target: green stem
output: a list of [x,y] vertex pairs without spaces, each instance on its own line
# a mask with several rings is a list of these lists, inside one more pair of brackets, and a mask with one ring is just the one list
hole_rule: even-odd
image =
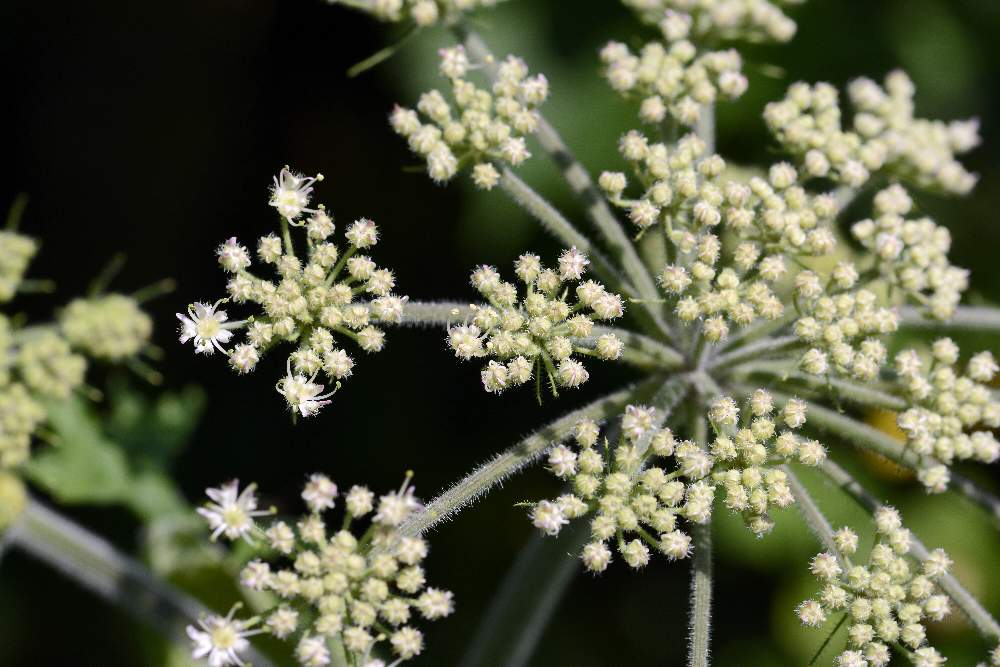
[[906,409],[908,403],[903,399],[884,391],[838,378],[829,378],[812,375],[789,369],[787,365],[780,366],[772,363],[764,362],[754,363],[753,362],[737,367],[734,371],[750,375],[761,374],[786,382],[792,382],[804,385],[811,389],[818,391],[833,389],[838,398],[845,399],[853,404],[864,407],[875,407],[888,410],[898,411]]
[[846,571],[847,565],[836,545],[834,538],[834,530],[827,519],[789,465],[783,464],[779,467],[786,473],[789,485],[796,500],[796,504],[807,525],[828,552],[837,556],[842,568]]
[[712,591],[712,546],[711,523],[693,526],[694,549],[691,594],[690,643],[687,667],[707,667],[710,663],[711,607]]
[[413,515],[401,525],[400,532],[405,535],[416,536],[449,519],[490,491],[493,487],[539,458],[552,445],[561,442],[570,437],[577,423],[584,419],[609,419],[621,411],[629,402],[647,397],[663,380],[655,376],[642,383],[605,396],[556,420],[530,436],[481,465],[460,481],[426,505],[424,510]]
[[460,667],[487,667],[501,664],[507,667],[523,667],[528,664],[550,619],[579,569],[580,562],[576,555],[589,539],[589,528],[582,522],[576,522],[561,532],[558,538],[545,537],[536,530],[506,574],[467,650],[460,663]]
[[946,321],[941,321],[925,317],[919,308],[911,306],[904,306],[899,309],[901,327],[919,329],[939,330],[943,333],[950,330],[960,330],[1000,332],[1000,308],[994,307],[984,307],[962,306],[958,307],[953,317]]
[[[157,578],[138,562],[120,552],[107,541],[32,499],[28,503],[18,523],[10,531],[11,546],[19,548],[49,565],[99,596],[123,608],[152,626],[178,644],[187,648],[186,626],[208,612],[198,601]],[[243,655],[259,667],[268,667],[273,663],[251,647]]]
[[[952,574],[945,574],[937,580],[941,588],[965,614],[981,634],[996,641],[1000,641],[1000,625],[992,616]],[[819,468],[835,484],[846,492],[862,507],[873,514],[884,505],[870,493],[844,469],[831,460],[826,460]],[[914,535],[912,538],[911,547],[914,554],[920,560],[927,559],[929,552],[925,545]]]
[[730,367],[745,361],[753,360],[791,350],[801,345],[801,341],[796,336],[784,336],[773,338],[767,338],[719,355],[709,361],[709,368],[716,369]]

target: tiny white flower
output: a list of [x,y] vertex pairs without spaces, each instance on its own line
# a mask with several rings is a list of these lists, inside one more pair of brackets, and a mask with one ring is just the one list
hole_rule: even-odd
[[260,630],[250,630],[255,620],[242,621],[232,618],[240,605],[235,605],[225,617],[213,614],[199,620],[197,627],[192,625],[187,626],[186,631],[193,644],[192,656],[196,661],[206,657],[210,667],[224,667],[228,665],[245,665],[239,654],[249,649],[249,643],[246,638],[264,632]]
[[233,480],[217,488],[207,488],[206,494],[212,502],[208,503],[203,507],[197,509],[198,513],[205,517],[213,531],[211,537],[215,541],[221,534],[231,540],[243,538],[252,543],[250,535],[254,525],[253,517],[271,515],[271,511],[257,510],[256,486],[252,483],[239,493],[238,480]]
[[333,391],[323,394],[324,386],[314,382],[315,376],[308,378],[301,374],[292,374],[290,359],[287,363],[287,375],[276,384],[276,391],[284,397],[293,411],[297,412],[303,417],[308,417],[317,414],[320,409],[332,402],[327,399],[335,393],[339,387],[339,382]]
[[307,208],[309,204],[313,183],[323,180],[323,175],[319,174],[315,177],[308,177],[293,172],[286,166],[273,180],[272,193],[269,204],[289,221],[295,221],[305,212],[316,213],[311,209]]
[[338,494],[337,485],[326,476],[321,474],[312,474],[309,479],[301,495],[312,512],[320,512],[334,507],[334,500]]
[[532,512],[532,517],[533,525],[543,531],[546,535],[553,536],[557,535],[560,531],[563,525],[569,524],[558,505],[546,500],[541,500],[534,508]]
[[574,246],[561,254],[558,261],[561,279],[565,281],[568,280],[579,280],[582,276],[590,262],[590,260]]
[[197,302],[188,306],[188,314],[175,313],[181,323],[179,340],[184,345],[192,338],[196,353],[211,354],[216,350],[226,354],[226,349],[222,346],[229,342],[233,335],[231,329],[242,325],[242,323],[227,323],[228,317],[225,310],[218,310],[218,303],[213,305]]

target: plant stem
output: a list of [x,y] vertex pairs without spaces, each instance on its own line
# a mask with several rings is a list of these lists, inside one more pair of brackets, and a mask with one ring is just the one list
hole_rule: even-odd
[[[952,574],[946,574],[938,579],[938,584],[964,613],[983,636],[1000,641],[1000,625],[992,616]],[[845,491],[860,505],[873,514],[884,505],[870,493],[844,469],[829,459],[819,466],[831,481]],[[912,536],[911,544],[914,555],[921,560],[926,559],[929,554],[928,549],[916,536]]]
[[838,378],[827,378],[808,374],[789,369],[787,365],[781,367],[767,362],[751,363],[734,368],[734,372],[745,373],[749,375],[758,374],[766,375],[786,382],[790,381],[805,385],[814,390],[834,389],[837,397],[845,399],[854,404],[865,407],[877,407],[883,409],[897,411],[904,410],[907,406],[905,400],[884,391]]
[[[144,621],[178,644],[186,648],[188,643],[184,627],[209,611],[196,600],[159,579],[139,563],[121,552],[101,537],[42,505],[30,498],[18,523],[9,530],[11,546],[16,547],[37,558],[106,600],[123,608]],[[273,663],[251,647],[244,653],[257,667],[268,667]]]
[[773,338],[767,338],[719,355],[709,362],[710,368],[715,369],[729,367],[744,361],[759,359],[766,356],[786,351],[800,345],[801,341],[796,336],[785,336]]
[[[634,245],[610,208],[603,194],[593,181],[588,172],[572,153],[558,132],[543,116],[539,115],[539,124],[535,135],[543,149],[547,152],[559,168],[564,178],[583,205],[587,214],[623,268],[630,281],[634,284],[651,318],[663,324],[656,313],[654,303],[659,297],[653,277],[642,262]],[[474,59],[484,63],[487,72],[492,79],[496,76],[496,60],[481,37],[464,22],[456,21],[450,26],[453,32]]]
[[613,288],[622,290],[629,298],[636,299],[638,295],[634,288],[628,284],[606,257],[553,206],[512,171],[506,167],[501,167],[500,187],[520,206],[542,224],[543,228],[567,246],[573,246],[587,255],[596,274]]
[[570,437],[577,423],[584,419],[609,419],[622,410],[630,401],[644,399],[662,383],[662,377],[654,376],[638,385],[632,386],[598,399],[580,409],[570,412],[481,465],[460,481],[426,505],[423,510],[412,515],[399,527],[402,535],[417,536],[453,516],[489,492],[494,486],[539,458],[549,447]]
[[690,642],[689,646],[688,667],[708,667],[710,660],[711,607],[712,589],[712,547],[711,522],[707,524],[698,524],[693,527],[694,549],[691,594]]
[[987,307],[959,306],[953,317],[946,321],[941,321],[925,317],[919,308],[911,306],[904,306],[899,309],[901,327],[947,331],[948,330],[978,330],[1000,332],[1000,308]]
[[[899,464],[914,470],[921,466],[921,459],[916,453],[905,448],[903,444],[880,430],[812,402],[807,402],[808,424],[838,435],[855,447],[867,448],[876,452]],[[951,476],[954,489],[960,492],[963,496],[986,511],[993,523],[1000,529],[1000,498],[980,487],[970,480],[952,471]],[[778,392],[772,392],[776,401],[788,400],[788,396]]]
[[787,464],[783,464],[779,467],[786,473],[792,493],[796,500],[796,504],[807,525],[827,551],[835,555],[840,562],[842,568],[846,571],[847,567],[845,562],[835,543],[833,529],[829,522],[805,487]]
[[460,667],[485,667],[501,664],[507,667],[524,667],[530,660],[546,626],[579,569],[580,562],[576,555],[589,539],[589,529],[583,522],[577,522],[563,530],[557,538],[546,537],[535,531],[506,574],[467,650],[460,663]]

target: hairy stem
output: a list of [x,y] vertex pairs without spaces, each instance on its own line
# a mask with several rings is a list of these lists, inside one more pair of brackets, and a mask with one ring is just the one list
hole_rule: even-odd
[[801,345],[801,341],[796,336],[784,336],[773,338],[767,338],[747,345],[719,355],[709,361],[709,367],[714,369],[730,367],[745,361],[752,360],[787,351]]
[[1000,332],[1000,308],[989,307],[959,306],[953,317],[946,321],[941,321],[925,317],[921,309],[911,306],[904,306],[899,309],[901,327],[946,331],[951,330],[976,330]]
[[711,522],[703,524],[693,526],[694,549],[691,594],[690,629],[690,637],[688,661],[688,667],[708,667],[710,660],[711,609],[712,587],[712,545]]
[[855,405],[896,411],[903,410],[907,407],[906,401],[899,397],[885,391],[839,378],[830,378],[812,375],[795,370],[785,363],[763,362],[751,362],[735,368],[733,372],[751,375],[761,374],[786,382],[792,382],[803,385],[815,391],[832,390],[834,397],[845,400]]
[[466,507],[476,501],[505,479],[531,463],[539,457],[551,446],[569,438],[576,424],[583,419],[607,419],[619,412],[630,402],[648,397],[662,382],[661,377],[654,377],[639,384],[603,397],[556,420],[478,467],[460,481],[426,505],[423,511],[413,514],[400,526],[400,532],[405,535],[416,536],[449,519]]
[[[104,599],[125,609],[177,643],[186,647],[188,641],[184,628],[209,611],[196,600],[159,579],[138,562],[121,552],[101,537],[31,499],[28,503],[18,523],[9,531],[11,544],[44,562]],[[259,667],[268,667],[273,663],[251,647],[243,655]]]
[[834,541],[834,531],[826,517],[819,508],[812,497],[788,464],[784,464],[779,467],[787,474],[789,484],[797,506],[807,525],[827,551],[837,556],[842,568],[847,569],[846,565]]
[[[964,613],[983,636],[1000,641],[1000,625],[992,616],[952,574],[945,574],[938,581],[941,588]],[[873,514],[882,507],[882,503],[869,492],[845,470],[833,461],[827,460],[819,468],[835,484],[845,491],[860,505]],[[923,561],[929,555],[928,549],[916,536],[912,536],[912,549],[915,556]]]
[[[634,245],[610,208],[604,196],[582,164],[577,160],[556,130],[543,116],[539,115],[539,124],[535,135],[543,149],[550,155],[574,193],[584,206],[587,215],[593,223],[637,290],[651,318],[663,324],[656,314],[654,302],[660,298],[652,276],[643,263]],[[452,24],[452,31],[475,60],[483,62],[490,77],[496,77],[496,60],[481,37],[464,22],[458,21]]]

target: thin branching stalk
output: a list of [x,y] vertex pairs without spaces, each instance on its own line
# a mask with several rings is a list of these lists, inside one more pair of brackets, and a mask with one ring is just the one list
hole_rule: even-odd
[[498,664],[507,667],[523,667],[528,664],[554,612],[580,567],[580,560],[576,555],[590,537],[588,526],[581,524],[575,524],[562,531],[558,538],[547,537],[536,531],[522,550],[498,587],[495,595],[461,662],[459,667],[491,667]]
[[831,391],[836,399],[844,400],[858,406],[873,407],[896,411],[904,410],[907,406],[906,401],[899,397],[874,387],[836,378],[826,378],[799,372],[784,362],[753,362],[737,367],[733,372],[749,375],[763,375],[786,382],[793,382],[823,393]]
[[582,408],[566,414],[478,467],[460,481],[426,505],[422,511],[414,514],[401,525],[400,532],[405,535],[415,536],[423,533],[440,523],[451,518],[466,507],[476,501],[505,479],[536,460],[552,445],[563,441],[571,435],[576,424],[583,419],[605,420],[623,410],[629,402],[647,397],[663,382],[662,378],[655,376],[638,385],[626,388],[596,400]]
[[911,306],[904,306],[899,309],[901,328],[939,330],[943,333],[950,330],[962,330],[1000,332],[1000,308],[992,307],[959,306],[953,317],[946,321],[931,319],[926,317],[921,309]]
[[628,284],[606,257],[553,206],[512,171],[504,166],[501,171],[500,187],[521,207],[541,223],[543,228],[567,246],[574,246],[582,252],[587,254],[595,273],[612,288],[621,290],[630,298],[635,299],[638,295],[634,288]]
[[[626,348],[623,357],[623,361],[651,370],[670,370],[679,368],[684,362],[684,357],[678,351],[650,337],[624,329],[615,327],[595,326],[593,332],[593,338],[605,334],[614,334],[622,341]],[[447,326],[465,321],[473,315],[469,305],[456,302],[408,302],[404,307],[402,325]]]
[[711,607],[712,597],[712,547],[711,522],[693,526],[693,538],[694,546],[690,620],[690,640],[688,660],[688,667],[707,667],[710,663]]
[[[535,135],[543,149],[548,153],[559,168],[564,178],[585,208],[586,213],[603,237],[609,248],[618,259],[630,281],[637,289],[640,298],[644,300],[644,307],[653,319],[657,319],[655,305],[660,297],[652,276],[640,258],[636,248],[609,206],[603,194],[594,182],[586,168],[576,159],[557,131],[543,116],[539,115],[539,124]],[[488,74],[492,79],[496,74],[496,60],[481,37],[464,22],[456,21],[451,26],[453,32],[474,59],[484,63]]]
[[[101,537],[31,499],[16,525],[9,530],[11,544],[52,567],[90,591],[128,611],[180,645],[188,646],[184,627],[208,612],[197,600],[170,586],[133,559],[122,553]],[[244,654],[258,667],[268,667],[273,663],[251,647]]]
[[834,540],[834,531],[828,520],[807,490],[802,484],[789,465],[784,464],[779,467],[786,473],[792,493],[796,501],[796,505],[809,528],[827,551],[836,555],[846,572],[846,566]]
[[[912,451],[905,448],[904,444],[880,430],[844,414],[839,413],[812,402],[807,402],[808,416],[807,425],[839,436],[846,442],[856,447],[873,451],[907,468],[916,469],[921,465],[920,457]],[[952,472],[952,488],[966,498],[986,511],[996,527],[1000,528],[1000,498],[980,487],[970,480]],[[776,401],[786,401],[791,397],[780,392],[772,392]]]
[[[952,574],[945,574],[938,582],[944,591],[963,612],[983,636],[1000,641],[1000,625],[992,616]],[[819,468],[835,484],[845,491],[860,505],[873,514],[882,506],[881,502],[869,492],[843,468],[831,460],[827,460]],[[911,544],[914,555],[921,560],[926,558],[929,553],[927,548],[916,536],[912,536]]]
[[757,359],[784,352],[802,344],[796,336],[781,336],[783,337],[767,338],[730,351],[722,353],[709,361],[709,367],[713,369],[727,368],[745,361]]

